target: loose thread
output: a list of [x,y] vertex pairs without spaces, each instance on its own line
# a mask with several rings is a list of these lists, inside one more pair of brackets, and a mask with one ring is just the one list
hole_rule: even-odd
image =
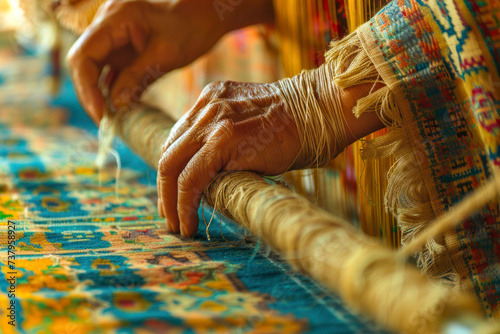
[[115,183],[115,198],[118,199],[119,197],[119,191],[120,185],[119,187],[120,182],[121,164],[121,160],[119,154],[116,150],[112,149],[109,149],[109,153],[110,153],[115,157],[116,161]]
[[202,207],[202,218],[204,222],[206,228],[206,232],[207,240],[210,241],[211,239],[209,229],[210,226],[214,217],[215,211],[215,209],[212,213],[209,223],[207,224],[205,217],[204,205],[204,201],[202,197],[201,203]]

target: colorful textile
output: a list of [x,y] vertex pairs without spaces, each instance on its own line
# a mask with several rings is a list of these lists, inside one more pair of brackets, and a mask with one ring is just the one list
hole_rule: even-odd
[[[415,215],[438,216],[452,207],[488,179],[500,166],[500,78],[499,74],[500,54],[500,1],[450,0],[429,1],[419,0],[398,0],[392,2],[361,28],[359,34],[365,47],[385,82],[392,88],[398,99],[398,103],[402,111],[403,125],[412,147],[415,164],[407,167],[421,174],[427,191],[414,195],[420,198],[428,195],[430,203],[429,210],[415,206]],[[490,316],[498,315],[500,308],[500,212],[498,202],[492,202],[482,210],[465,221],[454,231],[448,233],[443,240],[443,248],[436,247],[434,262],[427,272],[437,277],[445,274],[448,279],[459,282],[462,288],[474,292],[483,306],[485,313]]]
[[[382,331],[344,308],[337,298],[290,268],[235,224],[216,215],[210,226],[211,241],[207,241],[205,227],[202,223],[196,238],[184,240],[166,232],[164,220],[158,217],[156,207],[156,174],[122,145],[118,146],[122,164],[119,185],[115,183],[115,163],[112,158],[100,177],[93,166],[96,152],[95,128],[75,104],[75,98],[66,81],[62,95],[56,102],[70,107],[75,111],[67,115],[59,109],[41,107],[39,103],[17,107],[3,108],[0,127],[0,333],[86,333],[246,332],[378,333]],[[15,303],[15,327],[8,324],[12,299]],[[203,208],[204,217],[209,221],[213,215],[209,208]],[[9,255],[9,240],[15,240],[14,247]]]

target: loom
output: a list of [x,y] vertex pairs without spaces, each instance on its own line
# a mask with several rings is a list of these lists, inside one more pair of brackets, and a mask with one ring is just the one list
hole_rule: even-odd
[[[495,332],[479,322],[481,311],[472,298],[457,291],[442,287],[435,286],[410,264],[405,263],[406,257],[387,249],[374,240],[361,234],[346,222],[321,211],[298,195],[279,185],[271,185],[255,174],[244,172],[222,174],[205,192],[208,202],[267,242],[295,267],[311,276],[339,294],[350,306],[363,312],[392,329],[410,333],[439,332],[448,325],[462,324],[472,333]],[[116,130],[121,137],[153,167],[157,166],[161,147],[165,141],[174,122],[160,112],[144,109],[135,110],[118,120]],[[445,227],[458,223],[446,215],[434,229],[429,229],[416,242],[405,248],[405,255],[409,255],[425,242],[427,237],[437,236]],[[474,195],[483,203],[499,192],[498,180]],[[464,217],[475,209],[462,204],[458,209]],[[293,219],[282,219],[283,215],[293,216]],[[481,205],[476,203],[475,208]]]
[[[407,257],[397,253],[384,246],[377,240],[361,233],[346,221],[331,215],[316,207],[306,199],[281,185],[271,185],[260,176],[250,172],[227,172],[219,175],[205,191],[205,196],[210,204],[261,238],[296,268],[312,277],[340,295],[349,306],[362,312],[391,329],[408,333],[440,333],[450,328],[462,328],[467,333],[494,333],[495,329],[481,322],[481,311],[473,297],[449,288],[432,284],[416,267],[406,262]],[[145,107],[128,112],[125,117],[116,117],[117,134],[150,165],[156,168],[160,158],[161,148],[168,136],[174,122],[161,112]],[[487,191],[491,198],[500,187],[499,182],[489,184]],[[478,197],[483,205],[489,198],[484,191]],[[469,206],[457,209],[468,215],[474,208]],[[418,249],[426,241],[421,239],[409,249]],[[445,215],[442,220],[450,226],[450,219]],[[443,223],[438,223],[439,227],[443,228]]]

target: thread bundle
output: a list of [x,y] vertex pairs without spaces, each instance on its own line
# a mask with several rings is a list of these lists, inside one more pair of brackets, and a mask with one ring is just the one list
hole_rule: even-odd
[[278,82],[281,94],[295,120],[301,143],[300,161],[304,163],[304,167],[313,167],[324,166],[347,147],[348,143],[345,129],[348,128],[342,109],[337,85],[333,84],[334,71],[330,64],[325,64],[314,70],[304,71],[292,78],[284,79]]

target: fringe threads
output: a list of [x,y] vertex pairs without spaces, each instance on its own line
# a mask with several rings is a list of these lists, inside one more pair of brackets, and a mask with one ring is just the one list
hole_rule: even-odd
[[[372,160],[394,156],[395,162],[387,174],[388,185],[384,201],[385,208],[397,218],[399,228],[401,232],[401,242],[403,246],[428,228],[436,218],[431,206],[430,200],[410,141],[405,131],[402,116],[393,91],[388,85],[359,100],[353,110],[354,115],[358,117],[366,112],[376,112],[384,124],[390,129],[388,134],[366,141],[362,147],[361,156],[363,160]],[[354,32],[342,40],[331,44],[331,49],[325,54],[326,61],[334,63],[336,74],[335,83],[342,89],[365,83],[383,83],[375,66],[362,46],[358,33]],[[459,276],[453,270],[452,262],[446,254],[444,235],[428,239],[427,244],[415,253],[417,264],[429,278],[436,279],[455,285],[459,283]]]

